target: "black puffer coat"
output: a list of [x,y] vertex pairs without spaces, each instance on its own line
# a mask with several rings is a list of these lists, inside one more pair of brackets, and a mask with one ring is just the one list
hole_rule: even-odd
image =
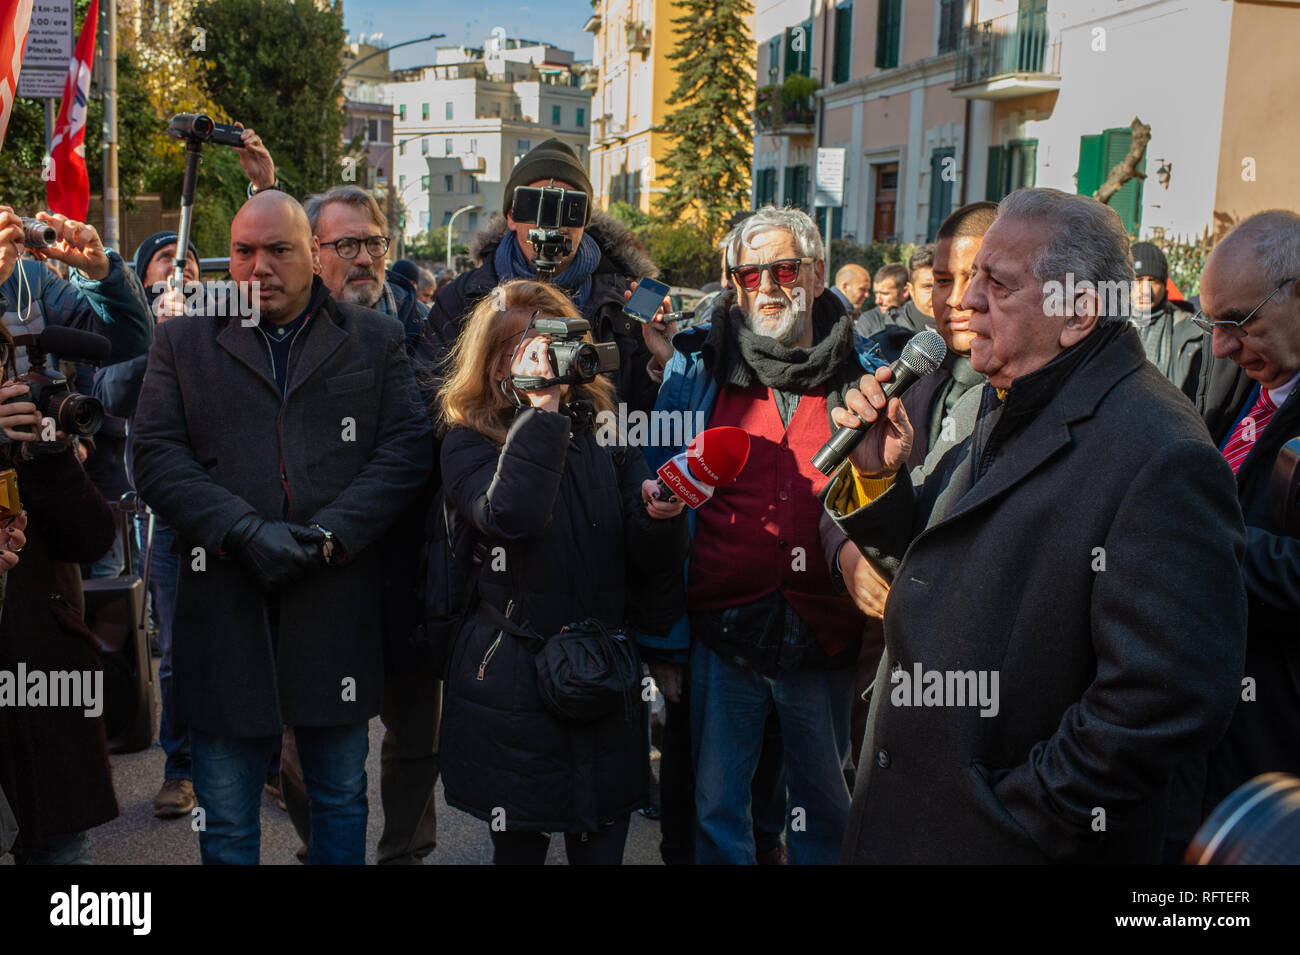
[[[619,220],[595,211],[585,230],[601,249],[601,259],[593,273],[591,294],[580,312],[590,322],[593,338],[599,342],[616,342],[620,352],[620,371],[614,378],[620,400],[626,402],[631,410],[652,411],[659,385],[649,378],[646,368],[652,357],[645,345],[639,325],[623,314],[624,294],[634,279],[658,276],[659,271],[638,239]],[[475,236],[469,251],[481,264],[470,272],[464,273],[439,292],[432,303],[428,320],[434,335],[449,346],[455,340],[468,314],[477,303],[500,283],[493,259],[498,245],[508,232],[505,217],[497,215]]]
[[[652,476],[639,451],[601,448],[589,426],[564,414],[525,409],[516,416],[503,448],[473,430],[453,428],[442,445],[442,471],[447,498],[489,548],[479,579],[479,601],[504,610],[509,600],[517,602],[511,618],[546,637],[591,615],[612,626],[633,625],[666,633],[685,606],[679,583],[688,542],[684,514],[670,520],[650,519],[641,501],[640,484]],[[447,803],[484,820],[503,817],[507,830],[585,832],[646,804],[649,756],[643,706],[628,720],[620,714],[589,724],[564,723],[542,708],[529,640],[506,634],[489,654],[498,632],[492,624],[472,615],[462,627],[450,654],[443,718],[441,756]]]

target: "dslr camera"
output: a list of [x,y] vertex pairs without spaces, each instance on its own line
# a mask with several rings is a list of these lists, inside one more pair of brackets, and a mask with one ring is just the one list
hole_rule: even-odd
[[516,223],[536,225],[527,234],[537,253],[535,264],[540,275],[548,278],[562,259],[573,252],[571,240],[561,232],[560,228],[581,228],[586,224],[589,199],[586,193],[554,187],[516,187],[511,207],[511,216]]
[[[6,380],[28,385],[30,394],[9,399],[6,403],[31,401],[42,417],[51,419],[57,429],[70,436],[89,437],[99,430],[104,414],[103,404],[93,397],[76,393],[69,386],[67,376],[47,367],[47,355],[56,348],[61,358],[79,362],[98,363],[108,359],[111,350],[108,340],[95,334],[56,326],[49,328],[37,335],[25,334],[11,337],[5,327],[3,349]],[[16,345],[25,345],[29,370],[20,375],[16,373]]]
[[242,131],[231,124],[218,123],[205,114],[178,114],[172,118],[167,128],[167,134],[173,138],[180,139],[196,144],[210,143],[238,148],[243,148]]
[[533,326],[539,334],[549,336],[548,358],[555,377],[549,380],[531,376],[512,376],[513,385],[522,391],[535,390],[559,384],[584,384],[592,381],[600,374],[619,370],[619,357],[618,346],[614,342],[594,343],[583,340],[590,327],[588,321],[580,318],[538,318]]

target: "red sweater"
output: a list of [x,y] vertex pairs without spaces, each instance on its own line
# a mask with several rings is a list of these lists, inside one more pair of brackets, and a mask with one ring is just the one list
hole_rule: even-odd
[[846,649],[861,633],[863,618],[849,597],[836,594],[821,546],[818,526],[824,508],[817,496],[827,480],[809,461],[831,434],[824,388],[801,398],[788,428],[783,425],[770,389],[757,383],[746,389],[722,387],[708,423],[710,428],[729,425],[744,428],[751,437],[750,456],[736,481],[721,488],[697,511],[688,586],[688,606],[691,611],[715,611],[749,603],[778,591],[817,635],[824,650],[832,656]]

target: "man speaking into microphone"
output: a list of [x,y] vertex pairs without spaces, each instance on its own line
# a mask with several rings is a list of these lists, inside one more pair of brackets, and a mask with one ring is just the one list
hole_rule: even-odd
[[1179,763],[1203,755],[1224,733],[1238,696],[1244,661],[1245,603],[1241,572],[1245,537],[1230,470],[1182,395],[1147,362],[1137,334],[1097,291],[1133,280],[1126,235],[1116,212],[1092,199],[1048,189],[1026,189],[1007,196],[983,242],[960,307],[971,312],[971,363],[989,382],[965,394],[952,413],[974,423],[939,441],[910,479],[904,471],[914,433],[900,400],[884,401],[882,369],[848,394],[835,424],[870,429],[825,489],[826,510],[868,558],[894,577],[884,617],[886,651],[876,675],[843,858],[854,863],[1158,863],[1167,820],[1170,779]]

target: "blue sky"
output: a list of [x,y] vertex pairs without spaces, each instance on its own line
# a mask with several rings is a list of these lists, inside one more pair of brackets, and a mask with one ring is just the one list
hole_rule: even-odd
[[576,60],[591,60],[593,36],[581,28],[592,12],[589,0],[524,0],[517,2],[482,0],[451,2],[443,0],[427,3],[420,0],[344,0],[344,21],[346,30],[354,41],[360,33],[382,32],[384,42],[390,45],[431,33],[445,33],[447,38],[398,50],[390,56],[390,68],[406,67],[431,62],[436,45],[482,44],[496,26],[504,27],[509,35],[544,41],[574,52]]

